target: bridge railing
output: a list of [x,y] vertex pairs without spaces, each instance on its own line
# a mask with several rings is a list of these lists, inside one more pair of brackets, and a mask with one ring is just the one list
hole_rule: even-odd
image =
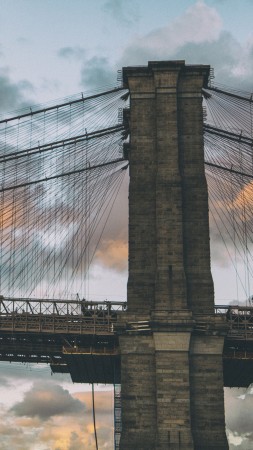
[[101,302],[95,302],[83,300],[63,300],[17,299],[0,297],[0,331],[18,332],[63,333],[81,334],[90,333],[96,334],[113,333],[114,331],[113,327],[117,319],[118,314],[126,309],[126,303],[120,302],[111,302],[107,301]]
[[229,325],[229,334],[228,332],[229,337],[234,337],[238,339],[253,338],[253,307],[251,306],[226,305],[215,305],[215,314],[220,315],[226,316],[226,320]]
[[[80,334],[89,333],[113,333],[115,324],[120,313],[126,310],[127,302],[112,302],[108,301],[98,302],[76,299],[77,300],[28,299],[6,298],[0,295],[0,331],[23,332],[68,333]],[[240,339],[245,339],[245,336],[253,339],[253,306],[225,305],[215,305],[215,315],[220,315],[225,318],[229,326],[228,336]]]
[[83,315],[84,311],[86,314],[88,311],[95,312],[101,311],[109,313],[123,311],[126,309],[126,302],[120,302],[104,301],[100,302],[94,301],[89,301],[84,299],[70,300],[39,299],[21,298],[15,298],[5,297],[0,295],[0,315],[13,314],[37,314],[76,315]]

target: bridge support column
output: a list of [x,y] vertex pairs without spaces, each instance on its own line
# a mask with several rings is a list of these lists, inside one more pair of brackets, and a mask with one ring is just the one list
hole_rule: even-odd
[[[129,67],[123,69],[123,81],[130,91],[130,131],[131,135],[129,155],[130,176],[129,199],[129,255],[128,310],[122,318],[120,342],[121,355],[122,405],[122,436],[119,450],[229,450],[225,433],[222,376],[222,327],[217,326],[214,316],[214,295],[210,264],[207,186],[204,171],[203,134],[203,119],[201,89],[208,82],[209,66],[186,66],[184,61],[150,62],[147,67]],[[198,327],[201,319],[205,328]],[[143,321],[150,327],[143,327]],[[208,385],[202,384],[208,379]]]
[[224,341],[224,337],[220,336],[192,336],[190,350],[190,381],[191,403],[192,430],[195,444],[194,450],[223,450],[227,448],[227,443],[225,431],[224,405],[223,388],[223,373],[222,356]]
[[156,450],[165,450],[169,449],[178,450],[194,450],[191,428],[190,397],[189,362],[189,349],[191,332],[154,332],[156,375],[156,396],[157,418],[157,425]]
[[123,425],[120,444],[120,449],[125,450],[154,450],[156,437],[156,387],[155,364],[155,351],[153,337],[150,335],[139,336],[127,335],[120,336],[121,359],[121,384],[122,388],[121,392],[122,404],[122,423]]

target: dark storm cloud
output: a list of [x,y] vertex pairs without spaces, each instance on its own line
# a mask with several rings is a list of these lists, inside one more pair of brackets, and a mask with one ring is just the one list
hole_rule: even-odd
[[131,25],[137,21],[139,17],[138,11],[136,3],[135,4],[130,0],[127,2],[124,0],[106,0],[103,8],[105,12],[109,14],[117,21],[127,26]]
[[87,58],[85,49],[81,47],[64,47],[58,50],[57,55],[61,58],[71,61],[72,60],[78,61],[82,63],[82,66],[80,76],[80,84],[85,90],[89,90],[96,89],[100,87],[105,87],[112,84],[116,85],[116,70],[112,67],[110,65],[108,58],[104,56],[95,56],[91,58]]
[[244,49],[229,32],[222,32],[218,39],[212,42],[188,43],[179,48],[174,54],[175,59],[185,59],[192,64],[196,64],[198,63],[211,65],[214,69],[215,76],[214,85],[216,80],[220,83],[251,91],[252,90],[253,58],[252,45]]
[[230,33],[226,32],[222,32],[218,39],[211,42],[206,42],[195,43],[191,42],[187,43],[179,48],[174,54],[176,59],[183,59],[187,57],[187,60],[192,64],[197,64],[201,61],[201,64],[210,64],[214,67],[220,70],[224,70],[224,68],[233,67],[236,63],[238,59],[240,52],[240,46]]
[[13,83],[10,79],[7,70],[0,69],[0,100],[1,98],[0,107],[0,113],[2,113],[19,108],[27,107],[31,102],[27,99],[27,93],[31,92],[33,88],[31,83],[25,80],[21,81],[17,83]]
[[73,59],[78,60],[83,59],[86,53],[85,49],[81,47],[62,47],[57,53],[58,56],[62,58],[69,59]]
[[[47,450],[67,450],[94,449],[94,438],[92,418],[92,403],[91,392],[85,392],[76,392],[71,396],[72,400],[77,400],[83,405],[88,407],[79,412],[77,407],[75,415],[71,410],[65,414],[55,415],[50,415],[50,420],[46,420],[38,415],[17,415],[14,411],[7,410],[4,404],[1,404],[0,417],[0,446],[1,450],[7,450],[11,449],[20,450],[32,450],[40,448]],[[102,392],[96,390],[96,412],[97,428],[99,431],[99,441],[101,448],[113,448],[112,429],[113,418],[112,415],[112,404],[113,392]],[[49,380],[46,386],[43,382],[41,392],[45,398],[52,389],[45,388],[53,384]],[[14,398],[14,392],[19,392],[22,385],[21,381],[13,390],[12,394]],[[55,394],[51,401],[57,401]]]
[[102,86],[112,85],[113,83],[116,84],[116,79],[115,72],[110,65],[108,59],[105,57],[96,57],[96,56],[86,61],[82,69],[81,74],[81,84],[86,88],[93,89]]
[[60,385],[35,383],[31,390],[25,393],[23,401],[17,403],[9,410],[15,414],[15,415],[20,417],[24,416],[32,418],[38,417],[43,421],[48,420],[50,417],[58,415],[68,415],[83,414],[86,406],[79,400],[72,397],[68,390],[63,389]]

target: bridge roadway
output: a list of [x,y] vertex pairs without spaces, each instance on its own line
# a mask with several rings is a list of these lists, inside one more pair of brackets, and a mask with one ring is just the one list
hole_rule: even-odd
[[[126,309],[126,303],[120,302],[94,302],[83,300],[67,300],[23,299],[5,298],[0,295],[0,361],[18,362],[45,363],[49,364],[53,373],[70,373],[73,382],[120,384],[120,356],[118,338],[120,331],[119,320]],[[225,306],[215,306],[215,315],[219,315],[222,323],[227,323],[223,354],[223,368],[224,386],[232,387],[247,386],[253,381],[253,307]],[[147,322],[134,322],[127,325],[127,333],[150,333],[152,324]],[[205,322],[201,322],[201,316],[195,325],[193,333],[202,334],[209,333]]]

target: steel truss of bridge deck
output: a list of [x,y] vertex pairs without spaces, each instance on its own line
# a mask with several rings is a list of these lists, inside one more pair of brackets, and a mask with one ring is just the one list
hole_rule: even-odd
[[253,381],[253,306],[237,306],[231,305],[229,306],[216,306],[215,310],[216,314],[225,317],[228,327],[227,334],[224,341],[223,358],[223,376],[224,386],[231,387],[248,387]]
[[59,333],[76,334],[80,335],[85,334],[110,334],[114,332],[113,326],[117,320],[117,315],[126,309],[126,302],[94,302],[83,300],[56,300],[24,299],[5,298],[1,295],[0,300],[0,332],[7,331],[7,332],[40,333]]
[[[115,333],[114,327],[120,314],[125,311],[127,306],[126,302],[108,302],[110,301],[96,302],[84,300],[57,300],[4,298],[0,295],[0,333],[5,332],[32,333],[75,334],[79,335],[86,334],[98,334],[103,335]],[[227,337],[239,339],[253,339],[253,306],[245,306],[215,305],[215,316],[222,316],[226,321],[228,325],[228,330]]]
[[225,316],[229,327],[227,337],[229,338],[243,339],[253,340],[253,306],[221,305],[216,305],[215,308],[215,314],[218,315]]
[[24,299],[5,298],[0,296],[0,360],[5,361],[37,363],[49,363],[53,372],[70,373],[73,381],[88,383],[96,382],[105,384],[112,383],[119,383],[120,363],[118,337],[113,329],[119,314],[126,310],[126,302],[93,302],[84,300],[58,300]]
[[[0,295],[0,361],[10,361],[42,363],[49,363],[53,372],[70,373],[74,382],[120,383],[120,360],[118,334],[116,330],[119,317],[126,309],[126,302],[93,302],[84,300],[54,300],[5,298]],[[215,316],[220,316],[227,324],[223,355],[224,377],[224,385],[246,385],[253,381],[253,307],[220,305],[215,307]],[[196,332],[208,333],[208,322],[203,326],[196,318]],[[140,327],[135,326],[134,331],[144,333],[151,332],[149,323],[144,327],[142,322]],[[130,333],[133,331],[130,323]],[[242,372],[244,377],[242,382]]]

